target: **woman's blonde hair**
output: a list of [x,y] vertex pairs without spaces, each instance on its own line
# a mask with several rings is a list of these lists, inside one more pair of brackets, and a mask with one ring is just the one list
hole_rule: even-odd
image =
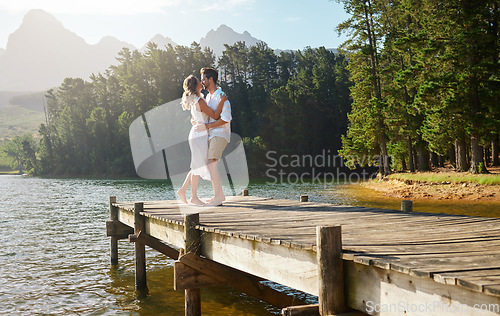
[[194,98],[190,96],[196,96],[196,90],[198,83],[198,79],[193,75],[189,75],[184,81],[183,85],[184,91],[181,103],[183,110],[190,110],[190,106],[193,99]]

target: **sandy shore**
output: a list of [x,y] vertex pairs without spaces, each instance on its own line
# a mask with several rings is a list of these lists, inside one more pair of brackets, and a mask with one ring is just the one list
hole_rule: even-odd
[[387,179],[386,180],[367,182],[362,185],[366,187],[380,192],[387,196],[398,198],[449,200],[473,200],[496,201],[500,201],[500,185],[483,185],[472,183],[467,183],[455,184],[451,183],[447,184],[439,183],[416,182]]
[[[363,186],[381,193],[386,196],[390,197],[406,199],[408,198],[415,199],[446,200],[487,201],[493,201],[500,202],[500,185],[486,185],[459,180],[467,173],[457,173],[449,168],[441,168],[434,170],[431,173],[444,175],[450,179],[456,179],[454,181],[433,182],[385,178],[379,181],[373,181],[362,183]],[[496,175],[500,174],[500,167],[489,167],[489,173]]]

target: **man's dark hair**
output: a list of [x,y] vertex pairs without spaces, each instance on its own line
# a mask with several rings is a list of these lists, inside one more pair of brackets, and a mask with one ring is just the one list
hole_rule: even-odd
[[218,74],[217,70],[216,70],[212,68],[203,68],[200,70],[200,74],[203,75],[205,75],[208,79],[210,78],[214,78],[213,79],[214,84],[216,84],[218,79]]

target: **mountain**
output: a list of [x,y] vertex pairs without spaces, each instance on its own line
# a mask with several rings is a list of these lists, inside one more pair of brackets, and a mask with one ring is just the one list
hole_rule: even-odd
[[[13,33],[9,37],[6,49],[0,48],[0,91],[8,92],[33,91],[40,91],[59,86],[66,77],[79,77],[87,80],[90,74],[104,71],[110,66],[118,63],[116,59],[118,52],[124,47],[135,50],[132,45],[110,36],[103,37],[96,45],[90,45],[81,37],[65,28],[55,17],[42,10],[31,10],[26,14],[20,27]],[[210,30],[199,42],[202,48],[209,47],[217,56],[221,56],[224,49],[224,44],[232,45],[239,41],[245,42],[247,46],[256,45],[260,40],[251,36],[247,31],[240,33],[223,24],[215,30]],[[174,47],[178,45],[170,38],[157,34],[150,41],[156,43],[158,47],[163,49],[170,44]],[[145,51],[146,45],[141,48],[141,53]],[[274,50],[278,55],[280,50]]]
[[[274,49],[274,53],[279,56],[282,52],[289,53],[295,53],[298,51],[296,50],[288,50]],[[333,53],[338,55],[339,53],[338,49],[334,48],[326,48],[326,50]]]
[[[153,37],[153,38],[148,41],[157,44],[158,48],[163,49],[170,44],[171,45],[175,48],[178,44],[174,42],[171,38],[162,36],[161,34],[158,34]],[[147,44],[143,46],[140,51],[143,52],[147,49],[146,48]]]
[[87,44],[83,38],[68,30],[57,20],[53,16],[42,10],[31,10],[26,14],[20,27],[13,33],[9,37],[6,50],[0,57],[0,91],[39,91],[60,85],[65,77],[76,77],[87,78],[92,73],[103,71],[112,64],[116,64],[116,55],[124,47],[135,48],[131,45],[112,37],[105,37],[95,45]]
[[241,41],[245,42],[247,47],[249,46],[253,46],[262,41],[253,37],[246,31],[243,33],[237,33],[231,28],[223,24],[214,31],[213,29],[208,32],[207,35],[200,40],[200,44],[201,48],[208,47],[213,50],[214,54],[217,56],[221,56],[224,49],[225,51],[224,44],[232,45],[237,42]]

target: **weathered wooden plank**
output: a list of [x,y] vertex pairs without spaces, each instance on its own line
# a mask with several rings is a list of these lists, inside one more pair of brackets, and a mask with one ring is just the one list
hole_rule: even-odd
[[174,261],[174,290],[181,290],[202,288],[206,287],[219,286],[222,284],[220,281],[215,280],[211,277],[196,270],[178,261]]
[[[349,281],[346,285],[346,294],[348,306],[371,315],[392,315],[396,314],[409,315],[424,315],[428,316],[457,315],[497,315],[497,313],[486,310],[475,310],[474,305],[480,306],[484,304],[494,306],[500,302],[497,296],[486,295],[456,286],[439,283],[427,278],[416,278],[409,275],[397,272],[359,264],[352,261],[345,261],[346,277]],[[470,312],[460,313],[466,309]]]
[[304,305],[288,307],[282,309],[282,316],[320,316],[319,311],[319,307],[318,303],[313,305]]
[[438,273],[434,274],[434,279],[436,282],[448,284],[456,284],[457,278],[478,277],[491,276],[500,276],[500,269],[487,269],[485,270],[480,270],[460,271],[456,271],[444,273]]
[[[389,241],[397,240],[408,241],[407,237],[413,236],[417,239],[412,242],[429,241],[436,241],[458,239],[462,237],[467,238],[483,238],[487,237],[494,238],[498,238],[498,234],[495,234],[498,226],[488,229],[484,227],[473,229],[474,228],[460,230],[448,229],[435,229],[431,231],[427,231],[428,228],[415,229],[402,232],[395,229],[391,230],[387,230],[376,228],[379,226],[367,227],[361,225],[355,226],[351,223],[347,226],[346,235],[356,237],[359,241],[363,237],[370,237],[370,231],[375,240],[382,242],[388,242],[387,238],[390,237]],[[229,227],[242,229],[259,229],[259,224],[265,224],[271,231],[284,232],[288,228],[306,229],[315,225],[322,224],[343,224],[342,222],[333,220],[327,220],[317,221],[311,220],[306,223],[293,222],[289,218],[288,220],[268,218],[256,221],[248,220],[244,217],[236,217],[235,222],[224,222],[222,219],[216,223],[205,221],[203,225],[214,227]],[[373,232],[376,232],[380,235],[373,236]],[[245,223],[238,222],[245,218]],[[419,232],[427,235],[418,235]]]
[[117,220],[109,220],[111,221],[106,221],[106,236],[110,237],[114,237],[116,240],[129,238],[128,237],[128,235],[133,233],[134,229],[122,223]]
[[241,273],[235,269],[226,266],[208,259],[202,258],[191,253],[187,253],[180,257],[178,261],[204,274],[212,276],[216,280],[229,285],[251,296],[253,296],[265,301],[275,306],[282,308],[303,303],[299,300],[291,296],[273,289],[257,281],[256,278]]
[[383,261],[390,264],[390,269],[399,272],[416,276],[432,278],[434,274],[438,273],[451,272],[459,270],[463,271],[472,270],[487,269],[500,268],[500,255],[494,256],[476,256],[451,258],[441,257],[440,258],[430,256],[423,258],[385,258],[371,257],[371,261],[376,260]]
[[[410,216],[406,217],[398,215],[384,213],[374,214],[363,212],[353,214],[352,212],[348,213],[341,213],[337,210],[321,211],[307,211],[300,207],[293,210],[291,209],[280,209],[272,210],[270,206],[267,210],[251,209],[244,209],[244,211],[240,208],[226,208],[222,207],[217,209],[217,214],[224,216],[224,215],[233,216],[237,214],[251,215],[255,215],[254,217],[265,215],[268,217],[286,215],[287,217],[294,216],[300,217],[305,214],[311,216],[326,217],[327,213],[334,215],[336,219],[363,223],[368,226],[371,223],[365,220],[369,218],[375,222],[378,218],[381,222],[388,219],[397,223],[400,222],[405,222],[417,225],[424,225],[427,223],[433,223],[437,226],[444,225],[453,225],[487,223],[494,223],[499,221],[497,219],[479,218],[455,218],[457,217],[435,219],[431,218],[425,218]],[[208,211],[201,214],[204,216],[209,218],[213,211]]]
[[[484,293],[499,297],[500,297],[500,285],[488,285],[484,287]],[[500,310],[499,312],[497,308],[497,311],[500,315]]]
[[450,254],[454,253],[475,252],[487,252],[492,253],[492,251],[499,249],[500,245],[500,240],[480,240],[475,242],[445,243],[423,244],[415,244],[400,246],[402,245],[372,245],[354,246],[345,242],[344,246],[348,246],[350,251],[357,252],[365,251],[375,255],[379,254],[384,255],[412,253],[417,254],[449,253]]
[[482,276],[484,277],[476,278],[457,278],[457,285],[462,286],[467,288],[478,292],[482,292],[484,291],[484,287],[490,285],[500,285],[500,276]]
[[146,233],[150,236],[154,237],[158,239],[166,242],[178,248],[184,248],[184,223],[172,223],[163,221],[158,219],[150,218],[146,218]]
[[[351,210],[356,209],[359,213],[363,212],[360,210],[362,210],[366,212],[380,212],[380,210],[366,208],[362,209],[363,208],[350,207],[352,208],[346,207],[336,207],[335,209],[337,210],[342,209],[347,210]],[[276,204],[280,204],[280,201],[285,201],[285,203],[289,203],[289,205],[293,205],[295,201],[277,200],[271,200],[267,202],[270,202]],[[447,217],[450,215],[446,214],[425,214],[426,216],[424,217],[430,217],[430,216],[439,218],[440,217]],[[332,206],[327,204],[315,203],[313,208],[312,209],[316,208],[327,207],[332,208]],[[262,203],[262,207],[268,209],[269,207],[269,203]],[[385,210],[385,213],[391,213],[391,211]],[[244,202],[244,200],[240,198],[239,202],[240,201]],[[396,214],[396,211],[392,211],[393,214]],[[304,208],[305,211],[309,208]],[[233,202],[236,203],[240,203],[238,202]],[[254,204],[258,204],[260,203],[256,203]]]
[[[288,235],[285,233],[291,229],[296,230],[304,230],[304,235],[311,227],[301,227],[298,225],[290,225],[284,226],[279,223],[272,225],[267,224],[267,229],[261,228],[262,224],[266,224],[266,221],[260,221],[259,223],[236,225],[223,223],[216,225],[217,229],[224,230],[229,228],[233,231],[238,231],[244,233],[261,233],[266,231],[270,234],[277,235]],[[432,243],[455,242],[459,239],[468,238],[474,238],[478,240],[481,238],[488,238],[490,237],[499,239],[496,231],[492,229],[493,230],[474,233],[474,232],[468,234],[461,232],[453,234],[442,230],[432,234],[425,234],[426,237],[420,238],[413,234],[414,238],[411,244]],[[380,243],[389,241],[392,243],[404,242],[413,235],[409,232],[403,235],[395,232],[383,232],[377,231],[378,236],[370,241],[373,243]],[[363,240],[363,236],[369,237],[369,233],[365,229],[366,234],[352,234],[348,228],[345,235],[348,241],[354,238],[358,240]],[[443,235],[448,236],[443,239]],[[203,224],[208,226],[211,224]],[[313,234],[310,235],[312,239]]]
[[398,228],[391,225],[380,226],[380,224],[385,224],[387,220],[391,220],[396,223],[405,223],[410,224],[404,231],[418,230],[424,228],[433,231],[427,224],[431,224],[439,229],[452,229],[458,232],[461,231],[461,226],[468,226],[480,228],[489,227],[496,227],[498,222],[491,220],[486,221],[468,220],[468,223],[463,220],[448,221],[445,223],[433,220],[429,220],[422,223],[414,222],[412,218],[404,219],[398,217],[393,219],[380,213],[376,218],[370,217],[368,218],[364,217],[350,218],[354,214],[346,214],[344,217],[337,213],[333,212],[309,212],[298,210],[296,212],[267,210],[267,212],[251,210],[250,212],[242,212],[241,209],[235,210],[231,209],[229,213],[222,210],[218,213],[210,213],[208,212],[202,213],[202,222],[207,223],[213,222],[218,223],[222,222],[237,223],[239,217],[243,216],[250,221],[260,221],[269,219],[273,219],[290,222],[294,221],[302,223],[307,222],[314,226],[319,221],[328,220],[329,215],[334,220],[354,227],[361,226],[365,228],[377,228],[383,230],[393,230]]
[[316,252],[311,249],[302,249],[292,248],[291,245],[285,245],[259,242],[255,240],[224,236],[214,233],[205,232],[202,247],[202,255],[209,259],[234,268],[299,290],[314,295],[318,295]]
[[139,242],[148,246],[164,254],[170,258],[174,260],[177,260],[179,256],[179,251],[161,242],[159,239],[152,237],[141,231],[137,237],[136,235],[136,239],[135,242]]

